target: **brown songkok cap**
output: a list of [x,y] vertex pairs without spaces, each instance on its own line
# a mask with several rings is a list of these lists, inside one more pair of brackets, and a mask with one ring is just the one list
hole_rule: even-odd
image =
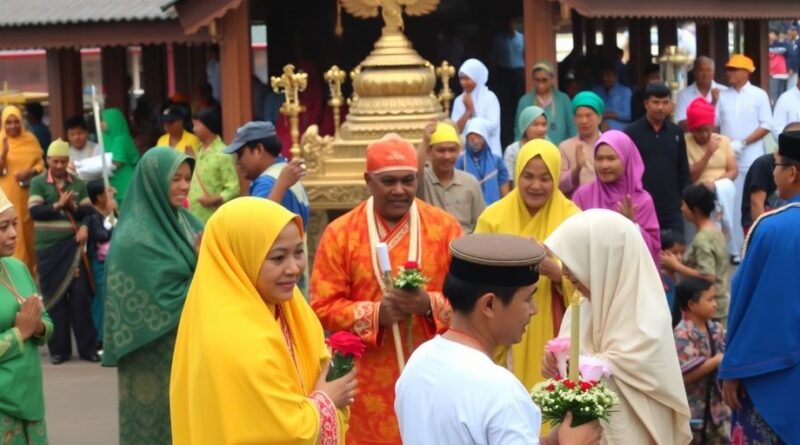
[[778,154],[782,157],[788,158],[796,161],[800,161],[800,131],[793,131],[789,132],[784,132],[779,135],[779,143]]
[[502,234],[471,234],[459,238],[453,241],[450,246],[452,257],[449,273],[456,278],[465,282],[481,285],[512,287],[521,287],[533,284],[538,281],[538,264],[547,256],[544,248],[531,239]]

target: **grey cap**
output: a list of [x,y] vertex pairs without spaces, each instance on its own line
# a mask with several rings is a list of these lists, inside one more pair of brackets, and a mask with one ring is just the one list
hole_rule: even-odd
[[243,147],[246,143],[257,140],[265,139],[271,137],[277,137],[276,129],[271,122],[261,121],[252,121],[238,128],[235,135],[234,141],[223,150],[224,153],[233,154]]

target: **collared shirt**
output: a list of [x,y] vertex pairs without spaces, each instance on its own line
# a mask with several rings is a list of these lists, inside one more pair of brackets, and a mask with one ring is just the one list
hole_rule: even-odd
[[707,102],[712,103],[712,95],[711,91],[715,88],[719,89],[720,93],[728,89],[725,85],[720,84],[712,80],[711,87],[706,95],[702,95],[697,86],[696,82],[679,91],[677,95],[677,100],[675,116],[678,123],[687,119],[687,113],[688,107],[693,100],[699,97],[703,97]]
[[662,227],[670,226],[667,222],[681,221],[681,203],[683,189],[690,184],[690,178],[688,160],[683,130],[674,123],[669,120],[664,121],[659,131],[655,130],[645,116],[633,123],[624,130],[635,143],[640,153],[645,166],[645,170],[642,180],[645,190],[649,192],[654,202],[659,222]]
[[182,153],[184,153],[187,146],[190,146],[196,153],[202,145],[200,140],[192,133],[184,130],[180,139],[176,145],[170,145],[170,134],[165,134],[160,137],[157,142],[157,146],[169,147],[173,148]]
[[206,193],[211,196],[220,195],[223,203],[228,201],[238,196],[240,192],[238,178],[232,155],[226,154],[222,151],[226,146],[218,135],[210,145],[197,151],[197,158],[188,198],[190,204],[189,208],[192,213],[204,222],[208,220],[216,208],[208,208],[199,203],[198,199]]
[[773,115],[773,126],[775,133],[779,133],[783,132],[786,126],[791,123],[800,122],[800,88],[793,86],[781,95],[776,103]]
[[[55,181],[48,169],[43,173],[33,178],[30,187],[30,196],[28,202],[31,215],[34,221],[35,250],[42,250],[60,243],[75,236],[75,231],[65,210],[54,211],[52,207],[61,197]],[[85,183],[77,177],[68,174],[62,187],[64,191],[71,191],[75,194],[73,200],[79,205],[90,205]],[[75,220],[76,225],[83,225],[81,221]]]
[[448,212],[457,219],[465,234],[472,233],[478,218],[486,207],[479,182],[471,175],[461,170],[454,170],[454,175],[450,184],[446,186],[442,184],[429,164],[424,171],[423,182],[418,193],[419,197],[429,203]]
[[518,31],[514,31],[514,35],[512,36],[505,32],[502,34],[495,36],[492,46],[492,57],[497,66],[501,68],[525,68],[524,53],[524,39],[522,34]]
[[[300,181],[286,191],[280,204],[291,212],[301,216],[303,223],[305,229],[308,225],[310,214],[310,210],[307,195]],[[279,156],[276,162],[251,183],[249,194],[254,197],[268,198],[277,181],[277,178],[280,172],[287,164],[286,158]]]
[[606,112],[613,112],[617,113],[618,119],[607,119],[610,129],[623,130],[631,120],[631,103],[632,93],[631,89],[617,82],[608,92],[603,86],[594,87],[593,91],[601,97],[605,104],[605,108]]
[[[769,97],[765,91],[748,82],[738,91],[733,87],[721,92],[716,108],[717,121],[720,127],[720,133],[726,136],[732,141],[741,141],[758,128],[763,128],[768,131],[772,131],[772,115]],[[766,151],[763,138],[743,148],[742,153],[738,160],[740,171],[746,171],[755,159]]]

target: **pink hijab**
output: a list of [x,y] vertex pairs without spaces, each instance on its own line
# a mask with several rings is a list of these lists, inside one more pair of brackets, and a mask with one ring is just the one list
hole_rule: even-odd
[[624,200],[626,196],[630,196],[635,208],[635,222],[639,227],[649,250],[657,267],[660,263],[660,228],[652,199],[649,193],[643,189],[642,178],[645,167],[638,149],[632,139],[622,131],[610,130],[602,134],[594,146],[595,153],[600,145],[605,144],[613,148],[622,161],[623,165],[623,174],[613,183],[605,184],[596,177],[593,181],[578,188],[572,197],[572,201],[583,210],[598,208],[619,211],[619,206]]

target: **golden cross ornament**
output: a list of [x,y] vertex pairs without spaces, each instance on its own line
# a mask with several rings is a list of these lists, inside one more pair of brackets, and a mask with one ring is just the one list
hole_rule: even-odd
[[340,120],[341,122],[340,109],[343,104],[343,99],[341,87],[347,76],[347,73],[336,65],[333,65],[328,71],[324,73],[324,79],[328,82],[331,98],[328,103],[332,107],[334,112],[333,116],[334,120],[334,136],[339,139]]
[[455,68],[446,61],[443,61],[441,65],[436,68],[435,72],[442,82],[442,88],[437,98],[441,103],[446,115],[450,116],[450,104],[454,97],[454,94],[449,86],[449,79],[455,76]]
[[277,93],[283,93],[286,99],[280,108],[280,112],[288,117],[290,121],[291,137],[292,142],[291,151],[292,156],[296,157],[300,156],[299,134],[299,114],[305,111],[305,107],[299,102],[299,93],[306,89],[308,81],[308,74],[303,72],[295,73],[295,66],[292,64],[287,64],[283,69],[283,74],[279,77],[273,76],[270,83],[273,90]]

